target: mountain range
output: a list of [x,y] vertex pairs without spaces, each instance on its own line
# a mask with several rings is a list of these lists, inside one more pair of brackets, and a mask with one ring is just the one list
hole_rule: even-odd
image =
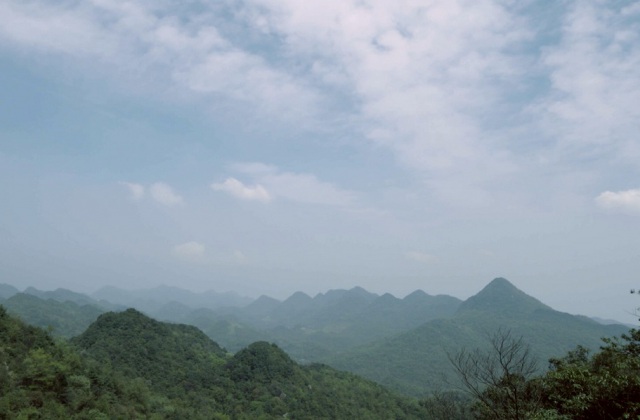
[[282,301],[264,295],[250,302],[236,295],[222,295],[211,292],[200,295],[165,286],[128,293],[117,288],[104,288],[90,296],[60,289],[47,293],[30,288],[21,293],[10,285],[0,285],[0,302],[12,313],[35,325],[53,327],[53,332],[66,337],[78,336],[105,311],[123,311],[129,305],[159,320],[192,325],[198,328],[227,351],[237,352],[258,341],[268,341],[276,344],[296,361],[303,363],[321,362],[340,369],[351,371],[408,395],[421,396],[438,389],[449,389],[455,386],[447,356],[463,348],[471,349],[485,347],[488,335],[499,329],[507,329],[524,338],[543,365],[549,357],[561,355],[579,344],[594,349],[600,344],[600,338],[617,335],[628,330],[626,326],[601,324],[589,318],[558,312],[518,289],[506,279],[496,278],[475,295],[464,301],[445,295],[433,296],[419,290],[401,299],[388,294],[378,295],[357,287],[347,290],[331,290],[312,297],[299,291]]

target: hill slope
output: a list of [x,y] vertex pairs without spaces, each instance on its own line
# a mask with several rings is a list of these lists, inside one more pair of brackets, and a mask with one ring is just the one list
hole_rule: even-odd
[[22,293],[17,293],[2,303],[11,314],[19,317],[24,321],[32,325],[44,328],[50,328],[54,335],[70,338],[83,332],[98,316],[104,312],[104,309],[91,304],[79,304],[72,301],[61,302],[52,298],[46,299],[40,298],[34,295]]
[[455,316],[449,319],[433,320],[402,334],[348,352],[327,360],[332,366],[354,372],[409,395],[421,395],[442,387],[442,380],[447,377],[452,381],[452,372],[446,353],[454,353],[462,348],[472,349],[486,347],[487,336],[501,328],[511,330],[515,336],[521,336],[531,345],[533,353],[543,362],[553,356],[559,356],[579,344],[591,348],[598,348],[601,337],[617,335],[628,329],[621,326],[603,326],[585,317],[571,315],[555,311],[519,290],[505,279],[496,279],[477,294],[461,304]]
[[151,386],[152,390],[191,407],[198,413],[220,413],[236,418],[272,418],[286,416],[305,419],[355,418],[425,418],[424,410],[414,401],[395,395],[376,384],[349,373],[339,372],[329,367],[317,365],[309,367],[299,365],[275,345],[259,341],[231,356],[194,327],[158,322],[132,309],[123,312],[102,314],[87,331],[72,341],[87,356],[120,372],[130,379],[140,378]]
[[[451,316],[456,312],[461,301],[453,297],[443,295],[431,296],[419,290],[401,300],[389,294],[380,296],[369,292],[359,287],[348,290],[333,290],[311,297],[298,291],[283,302],[264,297],[242,309],[235,311],[234,324],[243,326],[236,331],[255,331],[277,343],[296,359],[305,362],[317,361],[348,349],[408,330],[432,319]],[[235,337],[230,337],[223,334],[215,338],[227,343],[240,343]]]

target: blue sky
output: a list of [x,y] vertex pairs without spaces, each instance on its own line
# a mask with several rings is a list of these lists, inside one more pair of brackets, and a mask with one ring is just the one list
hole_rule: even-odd
[[505,276],[524,291],[561,310],[633,321],[631,313],[639,303],[627,291],[640,285],[640,2],[592,2],[430,1],[338,1],[250,0],[239,2],[120,0],[0,1],[0,281],[16,285],[93,291],[105,284],[134,288],[171,284],[195,290],[234,290],[254,297],[264,293],[281,299],[299,289],[311,294],[359,285],[371,291],[403,296],[416,289],[468,298],[494,277]]

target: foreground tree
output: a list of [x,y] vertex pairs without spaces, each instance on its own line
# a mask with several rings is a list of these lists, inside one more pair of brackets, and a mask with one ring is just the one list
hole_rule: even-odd
[[577,419],[611,419],[640,418],[640,331],[633,329],[628,334],[624,334],[619,338],[603,339],[605,344],[599,352],[590,357],[588,351],[580,346],[563,358],[550,360],[551,368],[541,381],[545,406],[568,418]]
[[536,382],[531,380],[538,371],[538,365],[536,360],[532,355],[529,347],[521,337],[515,338],[509,330],[501,330],[489,337],[490,346],[488,350],[475,349],[471,351],[464,349],[453,355],[448,355],[449,359],[456,371],[461,382],[461,388],[475,399],[475,403],[472,409],[476,418],[483,419],[522,419],[530,417],[531,413],[537,412],[540,408],[539,388]]
[[564,357],[550,360],[549,370],[543,375],[535,376],[537,369],[528,347],[521,338],[515,340],[508,331],[500,331],[491,337],[490,351],[463,351],[449,357],[461,380],[462,388],[474,398],[473,417],[480,419],[543,419],[547,420],[632,419],[640,419],[640,331],[633,329],[619,338],[604,338],[604,345],[592,356],[586,348],[579,346]]

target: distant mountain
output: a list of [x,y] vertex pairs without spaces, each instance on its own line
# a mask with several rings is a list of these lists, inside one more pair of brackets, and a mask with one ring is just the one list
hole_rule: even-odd
[[308,295],[302,292],[296,292],[272,310],[268,316],[261,321],[268,323],[268,325],[287,326],[292,326],[297,324],[301,319],[309,316],[309,312],[313,309],[313,299]]
[[[339,289],[317,294],[313,298],[302,292],[296,292],[287,299],[281,302],[265,296],[244,307],[233,311],[233,320],[225,329],[217,328],[218,335],[209,334],[210,329],[202,327],[211,337],[223,343],[233,343],[233,348],[250,343],[241,341],[250,336],[241,337],[238,332],[253,331],[277,343],[297,360],[306,363],[325,359],[332,355],[369,342],[405,331],[432,319],[451,316],[456,312],[461,300],[448,296],[431,296],[421,291],[415,292],[403,299],[399,299],[389,294],[381,296],[371,293],[360,287],[355,287],[349,290]],[[231,320],[224,315],[208,314],[212,317],[209,323],[214,324],[213,318]]]
[[81,333],[101,314],[106,311],[102,308],[94,305],[81,305],[69,300],[62,302],[50,298],[46,299],[37,297],[31,294],[19,293],[1,303],[9,313],[32,325],[44,328],[51,328],[53,334],[67,338],[72,337]]
[[492,281],[479,292],[462,303],[458,311],[460,313],[477,311],[482,312],[493,312],[508,316],[511,314],[521,316],[529,314],[539,309],[551,310],[551,308],[545,305],[538,300],[530,296],[518,289],[506,279],[502,278],[497,278]]
[[30,295],[35,296],[42,299],[52,299],[61,302],[69,301],[80,304],[86,304],[94,301],[89,296],[66,289],[60,288],[53,291],[42,291],[37,289],[33,287],[28,287],[23,293]]
[[152,317],[161,321],[180,322],[192,312],[195,310],[193,308],[183,303],[175,301],[171,301],[164,304],[151,311],[145,312],[147,315]]
[[630,328],[637,328],[637,325],[634,324],[624,323],[620,321],[611,319],[605,319],[597,317],[589,317],[593,320],[603,325],[624,325]]
[[195,326],[202,330],[207,336],[216,341],[230,351],[235,352],[245,347],[254,342],[273,339],[273,337],[266,333],[238,320],[234,315],[221,315],[209,309],[203,309],[205,308],[192,311],[180,319],[180,322]]
[[585,317],[572,315],[556,311],[521,291],[504,279],[495,279],[482,290],[462,303],[454,316],[448,319],[434,319],[401,334],[375,342],[327,359],[326,362],[335,367],[351,371],[407,394],[420,395],[441,387],[443,378],[448,377],[452,380],[452,371],[446,353],[454,353],[462,348],[484,348],[487,344],[487,336],[501,328],[511,330],[514,335],[524,337],[543,366],[548,358],[562,355],[579,344],[593,349],[599,346],[601,337],[617,335],[628,330],[622,326],[603,326]]
[[13,286],[6,284],[0,284],[0,298],[5,299],[7,299],[20,292],[19,291],[19,290]]
[[260,297],[243,308],[242,313],[246,316],[253,319],[262,319],[274,310],[281,302],[278,300],[265,295],[261,295]]
[[93,298],[131,307],[150,313],[158,313],[163,306],[171,302],[177,302],[192,308],[192,309],[205,308],[215,309],[225,307],[240,307],[245,306],[252,302],[252,299],[244,297],[232,292],[220,293],[209,291],[201,293],[197,293],[171,286],[162,285],[154,288],[131,290],[127,290],[111,286],[104,287],[92,294]]
[[99,307],[105,311],[112,310],[122,310],[127,308],[122,306],[104,301],[99,301],[85,294],[75,292],[67,289],[61,288],[51,291],[43,291],[33,287],[29,287],[22,293],[37,297],[43,300],[51,299],[60,302],[72,302],[81,306],[84,305],[91,305]]

